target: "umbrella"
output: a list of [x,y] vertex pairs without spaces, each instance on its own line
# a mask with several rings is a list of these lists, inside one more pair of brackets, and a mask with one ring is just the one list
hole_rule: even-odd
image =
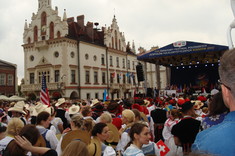
[[0,100],[7,101],[10,99],[8,97],[4,95],[0,95]]
[[27,100],[25,98],[14,95],[10,97],[9,100],[10,101],[22,101]]

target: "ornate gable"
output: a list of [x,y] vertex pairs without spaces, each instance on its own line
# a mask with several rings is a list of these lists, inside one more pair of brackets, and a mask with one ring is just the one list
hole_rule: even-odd
[[120,32],[119,29],[118,24],[117,26],[117,21],[115,17],[116,16],[114,16],[111,26],[107,28],[104,28],[104,43],[107,47],[123,51],[126,51],[126,46],[124,33]]
[[67,22],[66,11],[64,11],[63,19],[62,20],[60,16],[58,16],[58,9],[56,6],[54,11],[51,6],[51,0],[38,0],[38,9],[37,14],[33,13],[30,24],[28,25],[26,20],[24,29],[23,40],[24,44],[34,43],[35,42],[57,38],[64,37],[68,34],[68,26]]

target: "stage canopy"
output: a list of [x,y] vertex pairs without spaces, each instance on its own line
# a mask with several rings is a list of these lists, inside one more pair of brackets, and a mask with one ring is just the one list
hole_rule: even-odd
[[228,46],[218,45],[212,44],[202,43],[187,41],[179,41],[174,43],[173,43],[161,48],[155,50],[137,57],[138,60],[153,63],[155,63],[159,65],[168,66],[178,66],[196,64],[219,63],[218,62],[224,51],[228,50]]

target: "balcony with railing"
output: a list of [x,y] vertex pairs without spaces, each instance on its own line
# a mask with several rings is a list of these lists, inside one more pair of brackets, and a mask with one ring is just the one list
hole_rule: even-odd
[[[41,84],[29,84],[27,85],[22,85],[21,87],[21,91],[24,92],[36,91],[40,91],[41,89]],[[57,83],[58,82],[54,83],[47,83],[47,86],[48,90],[52,90],[65,89],[64,85],[61,85],[61,83]]]

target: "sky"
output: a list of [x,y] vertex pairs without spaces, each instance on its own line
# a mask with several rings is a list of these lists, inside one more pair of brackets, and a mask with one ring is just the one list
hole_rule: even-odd
[[[190,41],[223,45],[227,45],[227,29],[234,18],[229,0],[143,0],[145,1],[138,0],[52,0],[52,8],[58,7],[59,16],[63,17],[64,8],[66,9],[67,17],[75,17],[81,15],[85,15],[85,23],[89,22],[98,22],[99,24],[98,29],[106,25],[107,27],[111,25],[114,14],[115,15],[119,26],[119,30],[125,34],[126,41],[134,42],[137,50],[140,46],[148,50],[154,46],[162,47],[177,41],[185,40]],[[31,21],[32,13],[37,13],[38,7],[38,0],[1,0],[0,5],[0,59],[17,65],[17,74],[19,83],[24,76],[24,54],[22,46],[23,42],[23,35],[25,19],[30,23]],[[235,34],[233,31],[233,37]]]

